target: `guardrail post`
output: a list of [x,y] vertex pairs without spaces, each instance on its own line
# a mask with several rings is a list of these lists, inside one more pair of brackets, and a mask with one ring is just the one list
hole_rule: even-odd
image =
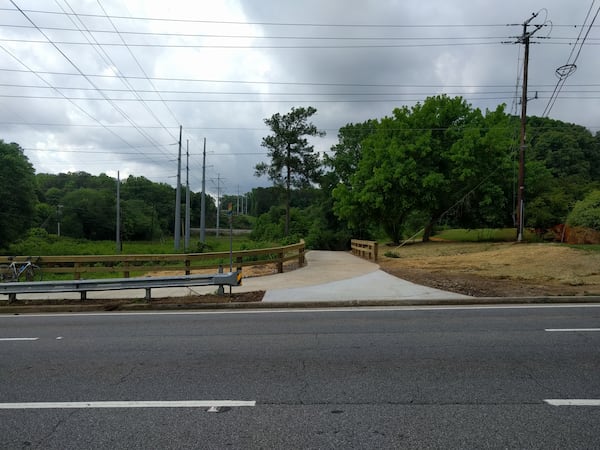
[[[224,289],[223,285],[219,285],[218,289],[217,290],[217,295],[221,296],[224,295]],[[220,264],[218,267],[218,273],[221,274],[223,273],[223,266]]]
[[186,257],[185,262],[185,275],[190,275],[191,271],[190,270],[191,263],[190,259]]
[[79,271],[80,263],[76,263],[78,262],[74,263],[74,270],[75,268],[74,276],[74,280],[79,280],[81,277],[81,275]]
[[378,260],[378,242],[374,242],[374,247],[373,251],[374,261],[377,262]]
[[277,272],[279,273],[283,273],[283,263],[284,253],[282,252],[278,254],[279,261],[277,263]]
[[237,264],[236,270],[239,272],[243,271],[242,270],[242,264],[243,258],[241,256],[237,256],[236,259],[236,266]]

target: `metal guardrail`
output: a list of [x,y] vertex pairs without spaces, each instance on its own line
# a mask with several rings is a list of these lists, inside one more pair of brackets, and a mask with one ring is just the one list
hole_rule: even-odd
[[160,288],[217,285],[221,287],[225,285],[232,286],[241,286],[242,275],[240,271],[227,273],[220,273],[208,275],[196,275],[126,278],[99,279],[29,282],[18,282],[0,283],[0,294],[9,295],[9,303],[16,301],[16,294],[41,293],[56,293],[77,292],[81,293],[81,301],[86,300],[87,292],[94,291],[100,291],[134,289],[146,289],[146,300],[151,300],[151,288]]

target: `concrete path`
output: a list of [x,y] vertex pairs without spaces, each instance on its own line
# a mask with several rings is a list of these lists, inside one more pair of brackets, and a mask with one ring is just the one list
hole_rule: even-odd
[[289,273],[254,279],[248,279],[245,284],[261,283],[263,278],[270,278],[279,277],[277,284],[270,284],[262,302],[326,301],[371,300],[420,299],[449,299],[470,298],[467,296],[414,284],[391,275],[379,269],[378,265],[344,252],[311,251],[306,254],[307,266]]
[[[242,286],[232,288],[232,292],[246,292],[262,290],[267,291],[262,302],[329,301],[417,299],[458,299],[471,297],[418,285],[395,277],[380,270],[378,265],[345,252],[325,251],[309,251],[306,255],[307,264],[303,267],[286,273],[257,277],[244,278]],[[216,291],[216,286],[152,289],[152,297],[176,297],[212,293]],[[101,298],[144,298],[145,290],[88,292],[88,299]],[[23,294],[18,298],[45,298],[49,299],[66,298],[79,298],[79,293],[71,293],[57,294]],[[0,294],[0,299],[7,297]]]

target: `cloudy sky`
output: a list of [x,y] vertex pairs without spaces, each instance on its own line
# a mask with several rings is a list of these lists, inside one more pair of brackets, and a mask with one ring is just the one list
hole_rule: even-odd
[[[321,154],[335,144],[340,126],[390,115],[395,107],[410,105],[436,94],[461,95],[476,108],[493,108],[505,102],[508,112],[516,112],[524,47],[515,43],[523,31],[522,23],[538,11],[528,30],[544,25],[532,37],[529,72],[529,97],[539,97],[529,103],[529,112],[583,125],[595,133],[600,131],[600,57],[600,19],[589,29],[600,7],[600,2],[589,0],[505,0],[501,2],[481,0],[0,0],[0,139],[21,144],[38,173],[80,172],[144,176],[156,182],[176,183],[179,126],[183,127],[183,153],[189,146],[190,188],[201,190],[203,142],[206,138],[207,189],[215,193],[218,179],[223,193],[234,194],[270,183],[254,176],[254,166],[265,158],[261,138],[269,133],[262,119],[295,106],[314,106],[319,111],[312,121],[328,135],[312,141]],[[574,61],[578,69],[561,83],[555,102],[550,97],[559,82],[554,70]]]

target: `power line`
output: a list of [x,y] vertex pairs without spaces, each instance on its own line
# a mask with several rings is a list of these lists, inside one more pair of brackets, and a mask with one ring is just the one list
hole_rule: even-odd
[[[416,92],[412,91],[407,93],[395,92],[317,92],[313,91],[299,92],[267,92],[245,91],[213,91],[183,90],[169,89],[165,90],[147,89],[136,89],[134,90],[122,88],[103,88],[102,91],[118,93],[123,92],[130,92],[136,94],[144,93],[169,94],[223,95],[232,95],[287,96],[304,96],[308,95],[321,96],[366,96],[370,95],[377,96],[404,95],[422,95],[426,96],[431,95],[431,92]],[[50,86],[44,86],[28,84],[8,83],[0,83],[0,87],[22,88],[33,89],[55,89],[77,91],[95,91],[98,89],[91,87],[63,86],[56,85]],[[498,91],[494,90],[492,91],[481,91],[477,94],[512,94],[512,90],[504,90]],[[472,93],[469,89],[466,91],[445,91],[444,94],[460,96]],[[571,93],[593,93],[600,92],[600,89],[596,90],[570,90]],[[586,85],[571,85],[574,87],[596,87],[600,88],[600,84],[590,84]],[[541,93],[553,91],[541,89],[536,90]],[[453,87],[440,85],[436,88],[449,87]],[[488,86],[479,86],[482,88],[488,88]],[[136,95],[141,101],[145,100]],[[502,88],[505,86],[500,86],[497,88]],[[464,86],[466,89],[470,86]],[[511,87],[507,85],[506,88]]]
[[[129,46],[125,42],[121,34],[112,20],[108,15],[99,0],[97,2],[116,33],[118,34],[120,39],[126,46],[129,53],[144,76],[153,89],[162,101],[162,98],[160,94],[157,90],[153,82],[149,78],[146,72],[136,56],[131,50]],[[163,100],[163,104],[167,110],[175,120],[176,123],[181,123],[175,115],[169,106]],[[166,131],[166,128],[158,118],[156,118],[157,122],[161,124]],[[175,140],[176,136],[172,135]]]
[[[323,27],[327,28],[336,27],[361,28],[433,28],[470,28],[479,27],[483,28],[515,26],[519,24],[378,24],[356,23],[347,23],[343,24],[339,23],[293,22],[253,22],[231,21],[225,21],[198,19],[190,19],[155,17],[127,16],[111,15],[110,18],[132,21],[155,21],[160,22],[216,24],[221,25],[251,25],[274,26],[303,27]],[[23,9],[23,11],[40,14],[55,15],[70,15],[67,13],[54,11],[27,9]],[[105,15],[86,13],[88,14],[79,14],[83,17],[98,18],[105,18]],[[9,8],[0,8],[0,10],[13,11]]]
[[[128,114],[115,104],[112,99],[105,96],[101,89],[99,89],[91,79],[85,76],[78,66],[74,63],[72,59],[67,56],[58,45],[49,38],[36,24],[13,0],[9,0],[15,7],[44,37],[52,47],[54,47],[65,60],[97,90],[111,106],[125,118],[140,134],[150,142],[156,144],[156,141],[152,142],[154,139],[143,131],[142,129],[136,128],[135,122],[128,116]],[[85,100],[90,100],[86,98]]]
[[559,79],[549,100],[542,114],[542,117],[547,117],[550,113],[568,77],[574,73],[577,67],[576,63],[581,53],[584,44],[600,11],[600,7],[597,9],[595,14],[587,28],[585,35],[581,38],[583,31],[595,5],[595,0],[593,0],[586,16],[582,27],[575,43],[571,51],[566,64],[556,69],[556,74]]
[[[67,97],[59,91],[56,92],[81,112],[95,122],[101,127],[107,131],[112,135],[130,147],[134,148],[130,143],[126,141],[123,137],[116,133],[93,116],[83,108]],[[7,49],[0,45],[0,49],[1,49],[14,59],[20,64],[27,69],[27,72],[33,74],[49,86],[52,87],[46,80],[34,71],[20,59],[12,53]]]
[[[111,42],[101,43],[105,46],[118,47],[163,48],[228,49],[246,49],[250,50],[261,49],[334,49],[338,50],[349,49],[395,48],[412,48],[445,47],[482,46],[491,45],[500,45],[505,42],[501,40],[489,42],[451,42],[443,38],[438,38],[441,42],[436,43],[394,44],[357,44],[335,45],[265,45],[210,44],[208,43],[200,43],[196,44],[188,43],[171,43],[167,44],[149,43],[135,43]],[[29,39],[17,39],[1,38],[0,41],[7,42],[16,42],[32,44],[48,44],[48,42],[43,40]],[[90,46],[90,42],[61,40],[54,40],[53,43],[63,45]]]
[[[487,40],[504,39],[505,36],[442,36],[435,37],[427,36],[358,36],[354,35],[348,36],[321,36],[307,35],[303,36],[293,35],[269,35],[227,34],[185,33],[138,31],[132,31],[122,30],[118,31],[103,29],[87,29],[88,33],[107,34],[117,34],[131,36],[171,37],[225,39],[290,40],[300,40],[315,41],[319,40],[328,41],[334,40],[345,41],[399,41],[414,40],[418,41],[439,40]],[[40,26],[41,29],[52,31],[78,31],[74,28],[51,26]],[[34,29],[35,27],[27,25],[17,24],[0,24],[0,27],[22,29]],[[77,15],[82,14],[73,13]]]
[[[234,80],[212,79],[180,78],[168,77],[148,77],[154,81],[179,82],[202,83],[229,84],[283,85],[306,86],[356,87],[382,87],[421,88],[437,88],[441,87],[456,88],[512,88],[513,84],[416,84],[394,83],[352,83],[340,82],[276,81],[252,80]],[[132,75],[123,75],[121,76],[105,74],[92,74],[86,73],[85,76],[92,78],[105,78],[109,79],[120,78],[145,80],[145,77]],[[82,76],[78,73],[51,71],[41,71],[36,71],[37,74],[72,76]],[[11,68],[0,68],[0,71],[13,72],[23,72],[28,73],[29,71]],[[600,86],[600,82],[590,84],[577,84],[571,86]],[[553,87],[555,84],[538,84],[531,87]]]

